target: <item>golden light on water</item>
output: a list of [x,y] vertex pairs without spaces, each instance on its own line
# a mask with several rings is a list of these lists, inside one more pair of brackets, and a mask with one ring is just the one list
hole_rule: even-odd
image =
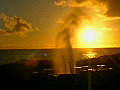
[[84,55],[85,58],[96,58],[97,57],[97,53],[90,51],[92,52],[88,52],[85,54]]

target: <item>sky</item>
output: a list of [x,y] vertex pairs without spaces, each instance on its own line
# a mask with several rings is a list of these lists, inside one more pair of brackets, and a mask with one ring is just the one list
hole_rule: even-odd
[[86,47],[84,48],[91,47],[119,47],[120,45],[120,40],[119,36],[120,32],[120,4],[120,0],[11,0],[1,0],[0,3],[0,49],[34,49],[51,48],[55,48],[56,41],[56,37],[60,28],[63,30],[65,29],[69,30],[71,36],[73,37],[71,42],[74,48],[75,47],[81,48]]
[[[56,32],[57,34],[56,29],[57,25],[56,22],[59,18],[64,16],[64,14],[68,12],[68,8],[66,6],[65,8],[59,7],[54,5],[54,0],[12,0],[12,3],[11,0],[1,0],[0,3],[0,14],[2,14],[0,20],[0,40],[1,46],[0,44],[0,49],[32,49],[50,48],[54,48],[55,46],[55,42]],[[2,31],[6,31],[6,26],[4,25],[5,21],[5,20],[2,19],[7,17],[9,22],[11,22],[15,23],[13,19],[14,19],[15,16],[20,17],[21,17],[23,22],[25,21],[28,22],[24,24],[30,24],[29,27],[32,27],[32,30],[23,30],[23,32],[19,30],[12,33],[6,33]],[[7,27],[9,29],[14,27]],[[21,32],[18,32],[19,31]]]

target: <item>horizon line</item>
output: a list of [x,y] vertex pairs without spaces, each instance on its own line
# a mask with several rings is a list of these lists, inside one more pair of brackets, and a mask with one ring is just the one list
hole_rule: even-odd
[[[36,48],[2,48],[4,49],[0,49],[1,50],[41,50],[54,49],[65,49],[63,48],[38,48],[40,49]],[[93,49],[106,48],[106,49],[109,48],[107,49],[112,48],[110,49],[115,48],[120,48],[120,47],[97,47],[93,48],[87,47],[89,48],[85,47],[80,47],[82,48],[72,48],[75,49]]]

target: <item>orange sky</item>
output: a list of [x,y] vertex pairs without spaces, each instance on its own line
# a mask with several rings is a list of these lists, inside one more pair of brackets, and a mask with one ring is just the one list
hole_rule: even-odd
[[[120,14],[119,10],[120,10],[119,0],[89,0],[77,0],[80,2],[72,3],[72,4],[68,2],[63,3],[59,2],[54,4],[54,1],[50,0],[23,0],[17,1],[19,0],[13,0],[12,2],[9,0],[2,0],[0,4],[0,11],[3,15],[4,12],[4,17],[6,16],[14,23],[4,25],[5,21],[6,23],[5,17],[3,21],[0,17],[0,49],[32,49],[51,48],[55,48],[56,42],[56,37],[61,28],[66,28],[71,30],[72,27],[73,31],[75,31],[71,34],[72,38],[71,42],[73,47],[76,48],[92,48],[113,47],[120,47],[120,41],[119,37],[120,29],[119,23],[120,25]],[[19,31],[12,28],[14,27],[16,22],[13,20],[14,16],[19,16],[23,19],[22,23],[23,25],[23,21],[27,21],[24,24],[28,25],[33,30],[29,30],[24,28],[23,30],[19,29]],[[85,34],[88,32],[92,34]],[[17,30],[19,26],[16,26]],[[12,7],[15,6],[17,7]],[[75,24],[77,25],[72,25]]]

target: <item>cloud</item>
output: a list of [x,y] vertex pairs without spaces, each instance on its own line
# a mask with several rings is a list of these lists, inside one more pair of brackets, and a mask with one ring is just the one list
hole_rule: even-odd
[[108,16],[113,17],[120,17],[120,0],[109,0],[108,5],[109,11],[107,13]]
[[[107,28],[108,25],[111,29],[112,27],[108,24],[114,22],[115,22],[119,24],[120,23],[119,19],[120,21],[120,14],[119,9],[120,11],[120,4],[119,6],[120,0],[57,0],[59,1],[55,2],[55,5],[60,6],[67,7],[65,6],[69,7],[73,7],[74,8],[72,12],[70,12],[70,13],[65,19],[63,25],[64,27],[69,29],[70,31],[71,27],[77,28],[76,25],[81,25],[81,27],[83,23],[88,25],[90,24],[93,25],[91,24],[98,26],[102,26],[102,28]],[[117,25],[114,25],[114,28],[119,28],[115,26]],[[64,30],[64,29],[65,28],[61,29]],[[112,29],[114,30],[116,29]]]
[[0,34],[5,35],[15,34],[20,35],[25,35],[23,34],[36,30],[34,29],[33,29],[32,25],[25,20],[21,17],[15,16],[11,17],[4,14],[0,14],[0,19],[2,20],[4,24],[4,28],[2,29],[1,27],[0,32]]
[[[55,5],[60,6],[76,7],[81,7],[79,8],[84,7],[91,9],[101,17],[103,18],[110,17],[111,17],[112,19],[112,21],[115,17],[115,20],[116,18],[120,19],[117,17],[120,17],[120,11],[119,13],[120,8],[120,4],[119,6],[120,0],[57,0],[59,1],[55,2]],[[110,19],[111,18],[108,19],[109,21]],[[114,17],[114,18],[112,18],[113,17]]]
[[86,0],[59,0],[55,2],[55,5],[60,6],[68,6],[72,7],[72,6],[76,7],[79,6],[83,6],[84,2],[88,1]]

